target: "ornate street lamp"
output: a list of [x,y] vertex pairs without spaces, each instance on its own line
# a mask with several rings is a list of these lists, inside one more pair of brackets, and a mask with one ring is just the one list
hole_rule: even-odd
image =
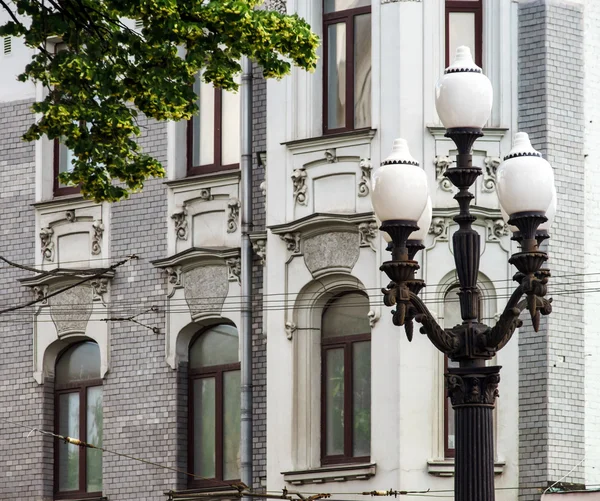
[[459,227],[452,238],[456,268],[460,286],[459,295],[462,324],[449,328],[441,328],[418,295],[425,283],[414,275],[419,267],[413,256],[422,245],[410,237],[418,230],[422,240],[431,220],[431,206],[427,209],[428,192],[425,173],[409,153],[406,140],[395,140],[392,153],[373,174],[373,207],[384,231],[391,241],[392,259],[383,263],[381,268],[392,281],[383,292],[385,305],[394,306],[393,321],[395,325],[404,326],[408,339],[412,339],[414,320],[422,325],[421,330],[440,351],[460,365],[445,374],[449,397],[455,410],[456,435],[455,450],[455,500],[460,501],[494,501],[493,409],[497,395],[500,367],[485,365],[509,340],[521,322],[518,317],[524,309],[528,309],[535,331],[539,328],[540,316],[551,313],[551,302],[545,298],[549,271],[542,267],[548,256],[538,246],[548,235],[549,225],[556,209],[556,195],[552,168],[531,145],[527,134],[517,132],[513,147],[497,170],[497,191],[502,210],[521,249],[508,260],[518,271],[514,276],[517,286],[495,326],[491,327],[478,322],[479,291],[477,285],[480,255],[480,236],[471,226],[475,219],[469,209],[474,195],[468,190],[483,172],[472,164],[471,148],[475,140],[483,135],[482,130],[490,115],[492,104],[492,89],[490,81],[474,63],[468,47],[459,47],[454,61],[436,86],[436,106],[439,117],[458,150],[456,166],[447,169],[445,176],[459,189],[455,197],[460,211],[454,218]]

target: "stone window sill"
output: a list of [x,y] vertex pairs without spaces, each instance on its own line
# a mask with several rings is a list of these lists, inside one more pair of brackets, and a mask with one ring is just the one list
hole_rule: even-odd
[[356,130],[339,133],[335,133],[314,137],[288,141],[281,143],[295,154],[299,154],[311,152],[315,150],[324,149],[335,147],[351,146],[361,144],[370,143],[377,131],[377,129],[365,128]]
[[311,484],[319,484],[329,482],[341,482],[351,480],[366,480],[374,476],[376,472],[376,463],[368,464],[352,464],[322,467],[308,470],[282,472],[285,481],[294,485]]
[[[444,477],[454,477],[454,459],[444,459],[442,460],[429,460],[427,464],[428,464],[428,473],[435,476]],[[502,461],[496,461],[494,465],[494,473],[498,475],[502,474],[506,463]]]

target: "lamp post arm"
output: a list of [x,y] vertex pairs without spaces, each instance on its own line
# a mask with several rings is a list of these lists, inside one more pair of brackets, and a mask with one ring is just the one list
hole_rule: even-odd
[[459,347],[459,338],[452,330],[442,328],[437,322],[423,301],[415,294],[410,292],[410,302],[416,313],[415,320],[422,324],[421,333],[426,334],[429,339],[438,350],[450,356]]
[[525,293],[522,285],[519,285],[512,294],[495,326],[489,330],[486,336],[486,346],[495,351],[499,350],[506,345],[513,335],[515,330],[521,326],[522,322],[519,317],[522,311],[526,306],[526,302],[520,300]]

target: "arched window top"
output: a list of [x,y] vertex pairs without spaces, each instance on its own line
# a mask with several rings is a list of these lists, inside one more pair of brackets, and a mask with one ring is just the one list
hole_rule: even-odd
[[233,325],[222,324],[210,328],[201,333],[192,344],[190,348],[189,360],[190,368],[195,369],[206,367],[235,363],[239,362],[239,335],[237,330]]
[[89,341],[76,344],[68,348],[59,358],[56,364],[56,383],[61,384],[97,379],[101,379],[101,360],[99,346],[94,342]]
[[368,315],[369,309],[369,302],[367,297],[363,294],[359,292],[350,292],[337,296],[328,304],[323,313],[322,320],[322,338],[328,338],[370,333],[370,327]]

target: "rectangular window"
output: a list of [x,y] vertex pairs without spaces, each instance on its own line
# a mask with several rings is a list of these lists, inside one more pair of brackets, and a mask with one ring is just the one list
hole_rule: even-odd
[[446,35],[445,39],[446,53],[446,67],[452,62],[457,47],[464,45],[470,47],[475,63],[482,68],[482,55],[483,51],[482,32],[483,17],[482,16],[482,0],[446,0],[445,5],[445,25]]
[[210,84],[204,83],[199,76],[194,86],[198,101],[199,113],[188,122],[188,175],[197,175],[239,168],[241,151],[240,134],[240,92],[229,92],[215,88]]
[[323,127],[324,133],[340,132],[369,127],[371,122],[371,0],[324,0],[323,26],[324,46],[324,86]]

